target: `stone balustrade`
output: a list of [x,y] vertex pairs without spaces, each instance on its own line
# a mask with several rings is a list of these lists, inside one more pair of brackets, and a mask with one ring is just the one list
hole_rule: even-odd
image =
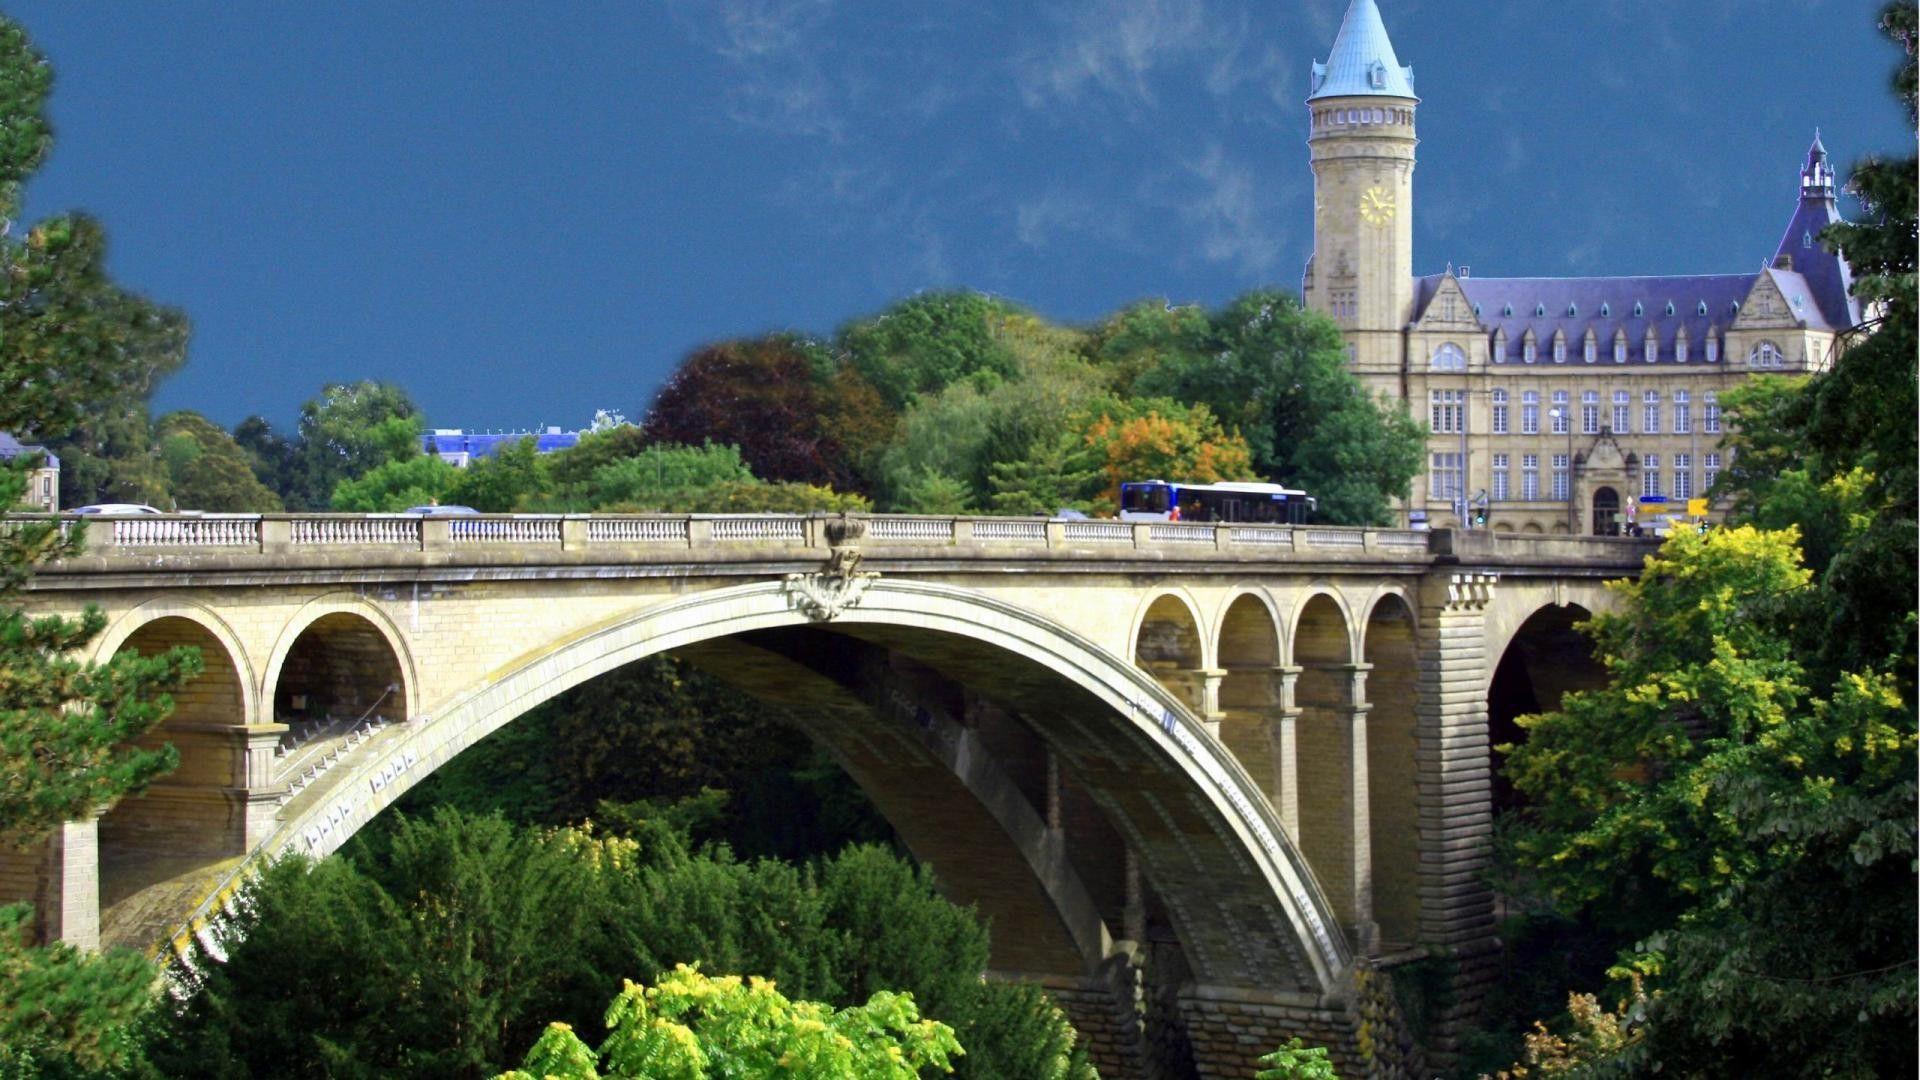
[[[342,558],[380,560],[382,554],[435,553],[438,562],[642,561],[675,560],[687,549],[719,549],[746,558],[818,558],[832,546],[827,527],[839,515],[525,515],[423,516],[368,514],[271,514],[60,518],[63,528],[87,521],[87,554],[64,565],[68,569],[112,568],[126,559],[157,554],[249,561],[248,556],[272,557],[266,565],[302,563],[304,555],[336,565]],[[1428,562],[1437,557],[1468,555],[1510,562],[1564,562],[1568,560],[1637,567],[1651,541],[1605,538],[1315,526],[858,514],[864,529],[856,543],[871,557],[968,559],[1147,558],[1161,560]],[[46,520],[45,516],[9,515],[8,521]]]

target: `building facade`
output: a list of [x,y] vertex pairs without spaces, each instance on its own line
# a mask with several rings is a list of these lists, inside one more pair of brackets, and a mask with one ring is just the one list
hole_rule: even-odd
[[1355,372],[1376,392],[1402,402],[1431,427],[1426,470],[1416,480],[1402,520],[1455,527],[1464,513],[1483,509],[1492,530],[1537,533],[1608,533],[1676,511],[1703,495],[1726,465],[1721,398],[1750,374],[1823,371],[1861,318],[1845,260],[1820,246],[1819,232],[1838,219],[1833,169],[1817,133],[1800,170],[1799,201],[1769,266],[1756,272],[1717,275],[1568,278],[1474,278],[1466,267],[1416,277],[1411,252],[1417,109],[1412,70],[1399,64],[1375,0],[1352,0],[1327,62],[1311,66],[1309,152],[1315,183],[1314,247],[1302,282],[1305,302],[1341,325]]
[[27,475],[28,485],[18,505],[18,509],[50,513],[59,511],[59,483],[60,463],[58,457],[41,446],[23,444],[10,433],[0,431],[0,462],[10,462],[23,455],[39,455],[40,461]]
[[558,427],[547,427],[543,431],[471,432],[461,429],[432,429],[422,434],[423,453],[434,455],[458,468],[466,468],[476,460],[493,455],[501,449],[528,439],[534,440],[536,453],[544,454],[572,448],[578,444],[581,431],[564,431]]

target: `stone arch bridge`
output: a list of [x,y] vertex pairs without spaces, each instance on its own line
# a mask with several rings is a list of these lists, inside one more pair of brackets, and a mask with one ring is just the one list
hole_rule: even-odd
[[[1593,674],[1571,623],[1609,603],[1604,581],[1637,573],[1647,547],[1625,540],[1359,529],[1027,519],[749,516],[435,518],[325,515],[101,520],[90,526],[86,554],[46,568],[30,583],[29,606],[53,612],[97,605],[110,619],[95,655],[197,645],[206,665],[154,737],[180,748],[180,768],[91,821],[68,823],[41,851],[0,856],[0,895],[34,900],[49,938],[182,951],[217,918],[251,870],[284,851],[323,856],[437,766],[553,695],[633,660],[668,651],[791,709],[859,782],[953,897],[991,918],[995,976],[1040,981],[1070,1010],[1108,1076],[1249,1076],[1253,1058],[1294,1033],[1335,1047],[1345,1075],[1410,1075],[1447,1037],[1493,971],[1493,899],[1482,880],[1495,790],[1489,749],[1514,712],[1549,705]],[[1439,956],[1455,992],[1418,1047],[1401,1022],[1390,984],[1397,963]]]

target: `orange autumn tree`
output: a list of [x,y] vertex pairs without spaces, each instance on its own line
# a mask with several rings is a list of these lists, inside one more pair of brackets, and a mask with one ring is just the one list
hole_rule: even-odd
[[1260,479],[1253,467],[1249,445],[1237,431],[1229,432],[1205,404],[1187,405],[1164,397],[1127,402],[1108,402],[1087,417],[1085,443],[1098,455],[1107,483],[1104,495],[1108,501],[1117,500],[1121,483],[1152,478],[1205,483]]

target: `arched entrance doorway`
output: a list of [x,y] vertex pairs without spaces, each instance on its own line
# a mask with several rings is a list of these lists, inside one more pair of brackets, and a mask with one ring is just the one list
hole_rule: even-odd
[[1603,486],[1594,491],[1592,509],[1595,535],[1611,536],[1619,534],[1620,497],[1615,489]]

